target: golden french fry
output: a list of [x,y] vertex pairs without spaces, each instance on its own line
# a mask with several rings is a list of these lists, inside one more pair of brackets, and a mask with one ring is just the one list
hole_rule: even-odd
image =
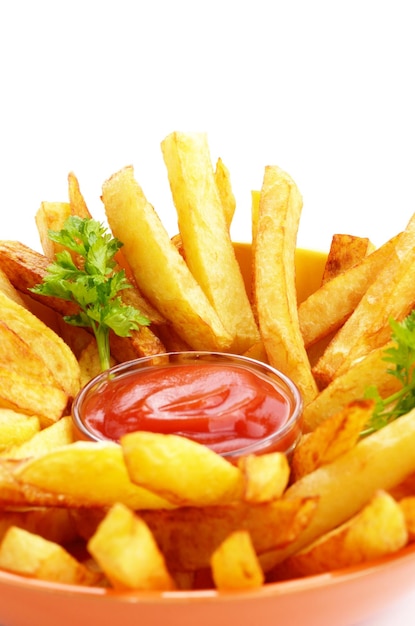
[[351,315],[329,344],[313,369],[315,375],[320,387],[324,387],[336,376],[349,369],[351,365],[374,349],[385,344],[390,339],[391,333],[389,319],[401,320],[412,310],[415,300],[415,257],[413,251],[415,247],[415,213],[396,242],[394,251],[390,256],[388,261],[368,288]]
[[286,454],[279,452],[274,452],[258,456],[252,455],[241,457],[238,461],[238,467],[242,471],[244,478],[244,499],[248,502],[265,502],[273,500],[281,496],[288,484],[290,476],[290,466]]
[[319,424],[312,433],[305,437],[294,450],[291,461],[293,479],[297,480],[321,466],[331,462],[335,459],[354,447],[358,441],[362,432],[374,409],[374,400],[355,400],[348,404],[343,409],[329,417]]
[[368,238],[347,234],[337,234],[333,235],[322,279],[323,284],[338,275],[357,265],[369,254],[375,250],[375,248]]
[[341,410],[349,403],[363,398],[367,388],[373,385],[375,381],[380,395],[385,398],[396,392],[402,386],[397,377],[389,375],[384,358],[385,350],[392,346],[392,341],[383,347],[375,349],[364,358],[356,363],[346,372],[338,376],[324,389],[319,393],[315,399],[304,408],[303,417],[303,427],[305,432],[313,431],[317,426],[330,416]]
[[80,188],[79,182],[76,176],[73,172],[69,172],[68,177],[68,191],[70,210],[70,214],[77,216],[81,218],[91,219],[92,217]]
[[26,306],[24,301],[18,291],[14,287],[10,281],[6,273],[0,268],[0,290],[7,296],[22,306]]
[[119,503],[112,506],[87,545],[88,550],[101,567],[114,588],[121,589],[153,590],[164,591],[175,589],[173,580],[166,567],[164,558],[145,522],[132,511]]
[[286,558],[309,545],[320,536],[347,521],[367,504],[378,490],[388,491],[403,481],[405,477],[415,472],[415,457],[413,453],[415,442],[415,409],[391,423],[380,430],[360,441],[348,452],[342,455],[329,464],[322,466],[294,483],[287,489],[282,499],[283,501],[307,497],[314,497],[318,499],[317,507],[312,519],[299,538],[284,550],[277,551],[267,555],[267,567],[271,569]]
[[13,410],[5,408],[0,408],[0,452],[6,450],[15,445],[18,445],[30,439],[36,433],[40,431],[40,422],[38,417],[34,415],[29,415],[17,412]]
[[29,415],[37,415],[40,421],[42,427],[50,424],[60,419],[64,413],[68,402],[68,396],[63,390],[55,385],[46,384],[33,378],[12,370],[0,367],[0,407],[9,409]]
[[246,531],[235,531],[229,535],[213,553],[211,559],[211,565],[213,578],[216,588],[225,590],[250,589],[260,587],[264,581],[264,575],[254,549],[249,533]]
[[[0,241],[0,265],[4,272],[15,289],[23,294],[27,294],[29,289],[42,282],[47,273],[47,269],[50,264],[50,259],[44,255],[34,250],[22,243],[13,241]],[[78,309],[75,304],[69,302],[58,298],[30,293],[31,298],[43,304],[48,306],[55,311],[64,315],[70,315],[76,313]]]
[[78,361],[66,343],[50,328],[24,307],[21,306],[0,292],[0,319],[29,345],[33,352],[40,357],[53,375],[56,382],[65,392],[69,398],[74,398],[80,388],[80,373]]
[[43,382],[48,385],[52,385],[56,384],[55,378],[45,362],[20,336],[1,319],[1,312],[0,315],[0,367],[6,369],[14,371],[34,380],[38,382]]
[[231,350],[239,353],[243,352],[259,340],[259,335],[246,291],[242,275],[236,259],[221,201],[216,184],[206,135],[202,133],[184,133],[174,132],[166,137],[161,144],[173,198],[178,216],[178,222],[187,264],[233,339]]
[[35,215],[35,220],[42,248],[45,255],[49,260],[53,259],[56,253],[62,251],[63,247],[59,244],[52,241],[49,237],[49,230],[59,231],[63,226],[65,221],[71,213],[71,208],[69,202],[42,202],[40,207]]
[[393,553],[404,547],[409,539],[404,514],[399,504],[389,495],[385,492],[379,490],[373,497],[368,504],[351,519],[332,531],[322,536],[308,547],[288,558],[283,565],[285,572],[291,577],[298,577],[317,574],[364,563]]
[[71,416],[65,416],[57,421],[39,431],[34,433],[31,438],[26,441],[16,444],[2,454],[9,459],[25,459],[38,456],[54,450],[59,447],[69,445],[75,441]]
[[298,319],[295,274],[295,255],[297,231],[302,208],[302,200],[297,187],[290,177],[278,167],[268,166],[265,171],[260,198],[255,238],[253,244],[255,304],[258,317],[260,330],[270,364],[292,378],[301,391],[305,406],[317,395],[317,387],[315,383],[301,333]]
[[395,246],[399,239],[399,235],[388,241],[382,246],[365,258],[362,262],[327,281],[299,304],[298,313],[301,332],[307,349],[323,338],[338,330],[353,312],[370,285],[377,277],[379,273],[394,253]]
[[[118,501],[135,510],[146,508],[171,507],[170,503],[157,495],[132,483],[128,475],[120,445],[110,442],[103,442],[99,443],[82,441],[77,442],[57,448],[20,464],[15,468],[13,476],[20,482],[60,496],[74,502],[74,506],[83,507],[110,506]],[[100,468],[98,473],[96,467]]]
[[48,540],[26,530],[13,526],[6,533],[0,545],[0,567],[8,571],[37,579],[80,585],[94,585],[99,579],[98,575],[85,567],[73,557],[62,547],[57,543]]
[[[149,300],[173,326],[193,349],[219,350],[223,351],[230,348],[232,339],[221,323],[217,314],[188,268],[151,205],[147,201],[142,190],[134,178],[133,167],[127,167],[114,175],[104,183],[102,196],[108,221],[114,236],[124,243],[124,252],[140,289]],[[135,228],[136,224],[140,224],[140,228]]]
[[159,495],[175,505],[190,506],[204,506],[231,502],[241,497],[243,486],[242,472],[234,465],[207,447],[192,440],[176,435],[139,431],[125,434],[120,441],[129,475],[134,483]]
[[228,169],[223,162],[221,158],[218,158],[214,174],[216,186],[218,191],[228,229],[230,229],[236,208],[236,200],[232,188],[230,173]]

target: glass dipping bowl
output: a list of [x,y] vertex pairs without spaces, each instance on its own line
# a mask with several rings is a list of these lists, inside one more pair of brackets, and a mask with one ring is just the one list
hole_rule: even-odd
[[[98,394],[102,393],[105,387],[114,382],[157,369],[168,366],[213,364],[221,368],[232,367],[243,368],[269,385],[271,391],[276,391],[284,400],[287,406],[287,413],[283,422],[277,429],[263,437],[250,439],[247,446],[245,439],[243,446],[239,448],[232,444],[231,449],[218,451],[220,454],[231,461],[248,454],[261,454],[273,451],[281,451],[290,455],[301,436],[301,425],[302,401],[300,393],[294,382],[282,373],[265,363],[243,356],[219,352],[187,351],[185,352],[173,352],[142,358],[117,365],[93,378],[80,392],[73,402],[72,415],[77,436],[81,439],[97,441],[114,438],[105,435],[97,429],[92,428],[85,418],[85,411],[88,404]],[[109,407],[110,399],[104,406]],[[215,449],[213,445],[205,444]]]

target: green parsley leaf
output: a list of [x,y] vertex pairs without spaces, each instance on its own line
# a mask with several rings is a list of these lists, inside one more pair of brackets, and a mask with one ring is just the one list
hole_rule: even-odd
[[[122,337],[130,336],[132,330],[137,330],[140,326],[149,324],[150,320],[133,307],[124,304],[119,294],[122,290],[131,288],[124,271],[117,268],[115,256],[123,244],[108,232],[103,225],[93,219],[70,216],[60,231],[50,230],[48,234],[51,240],[65,247],[63,251],[56,254],[55,259],[50,265],[42,283],[32,288],[32,292],[47,296],[52,296],[76,303],[79,307],[79,314],[64,316],[66,322],[73,325],[92,328],[96,338],[102,370],[107,369],[110,365],[109,330]],[[74,262],[71,252],[75,253],[80,259],[80,267]]]
[[361,435],[364,436],[378,430],[415,407],[415,309],[400,323],[393,319],[389,320],[392,330],[392,338],[394,345],[385,351],[384,360],[392,366],[387,369],[388,374],[396,377],[402,385],[397,392],[386,398],[381,397],[378,390],[374,385],[366,390],[365,397],[375,399],[375,407],[371,419]]

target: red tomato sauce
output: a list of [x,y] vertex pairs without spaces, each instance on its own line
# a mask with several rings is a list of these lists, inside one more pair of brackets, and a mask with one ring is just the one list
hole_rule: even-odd
[[118,441],[122,435],[132,431],[143,430],[154,432],[179,434],[208,446],[220,454],[250,445],[280,429],[288,421],[292,409],[290,401],[284,392],[261,376],[243,367],[236,365],[218,365],[210,363],[200,364],[178,364],[146,369],[106,380],[97,393],[87,398],[82,410],[85,425],[109,439]]

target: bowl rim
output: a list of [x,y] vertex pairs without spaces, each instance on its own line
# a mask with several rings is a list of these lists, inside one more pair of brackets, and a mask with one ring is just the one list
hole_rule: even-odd
[[275,582],[267,583],[256,589],[227,591],[213,589],[162,591],[120,590],[90,586],[85,586],[49,581],[40,580],[0,570],[0,591],[5,586],[18,588],[50,594],[72,596],[80,596],[94,598],[101,598],[114,601],[141,604],[180,604],[187,603],[196,604],[202,602],[235,602],[245,599],[257,600],[268,598],[272,598],[339,585],[355,579],[368,577],[413,561],[415,566],[415,541],[397,552],[361,564],[304,577]]

